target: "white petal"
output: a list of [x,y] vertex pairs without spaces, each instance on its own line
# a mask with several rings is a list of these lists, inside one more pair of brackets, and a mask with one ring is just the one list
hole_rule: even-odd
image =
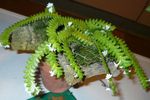
[[47,8],[53,7],[53,3],[48,3],[47,6]]

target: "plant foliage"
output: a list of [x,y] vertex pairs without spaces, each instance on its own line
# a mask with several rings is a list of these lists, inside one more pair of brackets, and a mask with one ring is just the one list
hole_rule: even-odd
[[[130,50],[128,48],[124,41],[115,36],[113,36],[112,32],[116,27],[107,22],[103,20],[96,19],[82,20],[76,19],[69,17],[64,17],[55,13],[50,13],[46,10],[47,11],[32,16],[20,21],[5,29],[0,36],[0,41],[2,45],[9,45],[10,43],[9,39],[10,35],[11,32],[17,28],[37,21],[41,21],[45,19],[48,19],[49,24],[47,25],[46,32],[48,39],[48,40],[43,41],[43,43],[36,49],[34,55],[33,53],[27,62],[24,78],[25,78],[25,85],[28,91],[34,95],[38,95],[41,90],[40,86],[37,85],[35,81],[35,73],[37,69],[38,65],[43,58],[45,59],[45,60],[49,65],[53,74],[54,75],[58,78],[60,78],[64,75],[63,71],[63,67],[59,64],[58,59],[58,54],[64,54],[69,62],[69,63],[75,72],[76,74],[76,78],[83,80],[84,78],[84,74],[81,68],[80,69],[80,65],[88,65],[94,62],[94,61],[102,63],[104,69],[107,75],[111,75],[112,74],[107,63],[107,55],[109,55],[113,61],[114,61],[119,64],[119,68],[124,71],[125,71],[128,76],[130,76],[130,68],[134,68],[137,75],[140,81],[142,86],[146,89],[150,87],[147,77]],[[111,78],[108,78],[109,88],[111,88],[113,92],[113,94],[117,93],[117,91],[115,83],[112,76]],[[74,51],[72,47],[74,45],[80,48],[78,52],[76,51]],[[103,51],[108,51],[108,54],[106,55],[103,54]],[[80,52],[80,50],[82,49],[86,49],[86,52]],[[79,54],[77,53],[79,52],[81,53]],[[92,56],[94,57],[89,57]],[[80,59],[77,58],[79,57]]]

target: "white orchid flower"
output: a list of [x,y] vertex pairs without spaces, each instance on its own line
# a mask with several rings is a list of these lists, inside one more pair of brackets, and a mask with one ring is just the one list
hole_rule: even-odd
[[125,75],[128,73],[125,71],[122,73]]
[[110,29],[110,25],[105,25],[103,28],[103,29],[108,30]]
[[49,71],[51,77],[52,77],[56,74],[55,73],[54,71]]
[[51,49],[49,50],[53,52],[57,50],[54,48],[48,48]]
[[102,53],[104,57],[109,53],[107,52],[109,51],[105,50],[103,51],[102,52]]
[[57,50],[51,46],[53,45],[52,44],[48,44],[47,46],[49,50],[53,52]]
[[108,80],[113,77],[112,76],[111,74],[106,74],[106,75],[105,79]]
[[117,62],[119,63],[113,62],[114,63],[114,67],[116,67],[117,68],[121,62],[122,61]]
[[68,26],[71,26],[73,23],[72,22],[68,22]]
[[73,76],[76,78],[79,76],[76,74]]
[[54,12],[54,7],[53,3],[48,3],[47,6],[49,12],[52,13]]
[[48,2],[50,3],[47,4],[47,8],[49,8],[53,7],[53,3]]

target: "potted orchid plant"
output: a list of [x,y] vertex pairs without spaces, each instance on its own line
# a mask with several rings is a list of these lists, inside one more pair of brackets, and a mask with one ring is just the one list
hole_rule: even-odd
[[27,91],[33,95],[38,95],[41,93],[42,89],[38,83],[37,84],[36,77],[37,71],[40,67],[40,73],[44,83],[45,87],[51,91],[56,93],[64,91],[74,85],[85,80],[86,79],[98,75],[102,73],[105,74],[105,78],[107,81],[107,90],[110,90],[114,96],[118,92],[114,77],[114,72],[119,71],[125,74],[130,78],[134,71],[144,89],[149,89],[150,85],[148,78],[140,66],[138,62],[123,40],[120,39],[112,34],[116,27],[110,23],[105,21],[101,19],[87,19],[83,20],[70,17],[66,16],[62,16],[57,13],[52,3],[48,3],[48,4],[44,12],[39,13],[22,20],[10,26],[3,31],[0,35],[0,39],[1,47],[7,48],[14,50],[29,51],[33,51],[31,56],[28,60],[26,64],[26,68],[24,72],[25,86]]

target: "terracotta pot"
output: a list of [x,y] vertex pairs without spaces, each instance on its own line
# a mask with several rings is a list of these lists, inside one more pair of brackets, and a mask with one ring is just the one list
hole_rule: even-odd
[[47,65],[49,64],[44,63],[43,61],[40,65],[40,70],[43,83],[45,87],[45,88],[54,93],[60,93],[65,91],[70,88],[70,87],[64,79],[65,78],[59,78],[59,79],[54,76],[52,76],[54,77],[50,76],[50,70],[51,70],[49,66]]

